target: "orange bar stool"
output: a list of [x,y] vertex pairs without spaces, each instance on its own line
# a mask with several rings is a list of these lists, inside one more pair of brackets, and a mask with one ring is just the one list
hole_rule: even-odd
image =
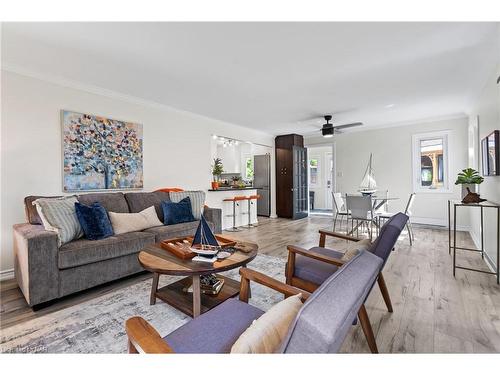
[[248,222],[247,227],[252,228],[250,227],[255,227],[258,225],[251,224],[251,206],[256,204],[257,202],[261,197],[259,194],[255,194],[257,195],[252,195],[247,198],[248,200]]
[[230,229],[226,229],[226,230],[235,232],[240,231],[236,225],[236,206],[240,206],[239,202],[249,199],[245,196],[236,196],[232,198],[227,198],[222,201],[227,202],[232,202],[233,204],[233,214],[227,215],[225,216],[229,217],[233,217],[233,227]]

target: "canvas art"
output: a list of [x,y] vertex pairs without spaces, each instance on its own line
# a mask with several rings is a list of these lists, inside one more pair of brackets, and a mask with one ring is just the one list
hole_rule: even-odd
[[143,187],[143,147],[142,128],[141,124],[110,119],[98,116],[68,111],[62,111],[63,135],[63,177],[64,191],[100,190],[111,189],[135,189]]

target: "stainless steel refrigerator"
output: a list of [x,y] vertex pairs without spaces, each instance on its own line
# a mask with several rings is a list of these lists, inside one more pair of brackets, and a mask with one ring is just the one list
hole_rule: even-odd
[[257,201],[257,215],[262,216],[270,216],[270,205],[271,201],[270,182],[271,178],[270,161],[270,154],[266,154],[264,155],[254,155],[254,174],[253,187],[257,189],[257,193],[262,197]]

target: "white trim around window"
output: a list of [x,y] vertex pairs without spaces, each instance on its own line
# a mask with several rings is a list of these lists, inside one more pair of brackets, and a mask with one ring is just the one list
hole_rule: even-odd
[[[451,132],[452,131],[447,130],[443,131],[439,131],[426,133],[420,133],[412,135],[412,169],[413,191],[420,193],[451,193],[449,174],[449,157],[450,151],[449,140]],[[421,141],[430,141],[433,140],[442,140],[442,182],[440,181],[441,186],[437,186],[432,182],[427,186],[423,186],[422,179],[422,160]]]

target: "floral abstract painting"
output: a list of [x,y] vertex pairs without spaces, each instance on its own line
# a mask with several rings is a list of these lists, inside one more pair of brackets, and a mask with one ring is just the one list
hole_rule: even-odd
[[63,177],[64,191],[100,190],[111,189],[134,189],[143,187],[143,147],[142,124],[120,121],[92,115],[68,111],[62,111],[63,135]]

